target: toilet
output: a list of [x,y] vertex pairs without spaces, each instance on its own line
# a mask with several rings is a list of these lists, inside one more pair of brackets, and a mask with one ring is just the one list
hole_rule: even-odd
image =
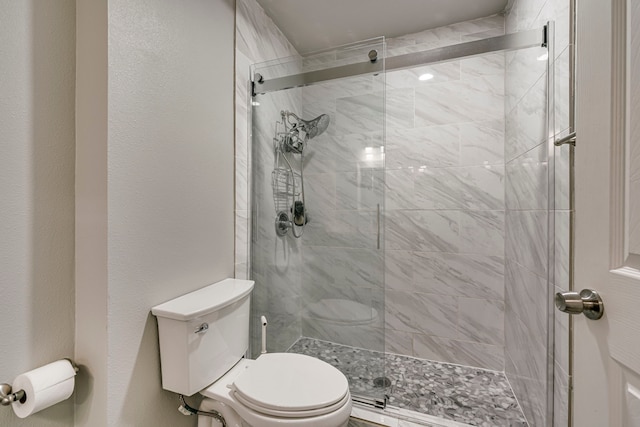
[[[199,393],[204,397],[199,408],[201,412],[215,411],[223,416],[227,427],[279,427],[283,426],[318,427],[342,427],[347,425],[351,411],[351,398],[347,379],[338,369],[311,356],[289,353],[266,353],[253,360],[245,358],[249,342],[250,296],[255,282],[246,280],[227,279],[151,308],[158,321],[162,383],[164,389],[187,396]],[[222,425],[217,419],[206,415],[198,415],[198,427],[217,427]]]

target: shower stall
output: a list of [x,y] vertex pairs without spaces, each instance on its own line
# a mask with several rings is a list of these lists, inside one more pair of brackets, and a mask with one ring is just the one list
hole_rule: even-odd
[[251,148],[250,278],[256,282],[252,303],[251,356],[260,354],[263,314],[268,320],[267,349],[271,352],[291,351],[313,355],[341,369],[349,379],[353,400],[374,410],[384,410],[426,425],[437,425],[440,418],[466,425],[552,425],[554,394],[554,314],[551,303],[557,269],[554,263],[556,192],[553,23],[529,31],[505,35],[498,24],[487,19],[458,34],[445,45],[423,38],[373,39],[330,50],[252,65],[249,100]]

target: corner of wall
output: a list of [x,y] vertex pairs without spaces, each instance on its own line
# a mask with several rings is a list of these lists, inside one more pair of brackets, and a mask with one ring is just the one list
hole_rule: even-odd
[[77,2],[76,54],[77,58],[76,75],[76,341],[75,358],[80,367],[75,395],[76,409],[75,426],[101,427],[107,425],[107,327],[107,218],[107,94],[108,0],[98,0],[89,2]]

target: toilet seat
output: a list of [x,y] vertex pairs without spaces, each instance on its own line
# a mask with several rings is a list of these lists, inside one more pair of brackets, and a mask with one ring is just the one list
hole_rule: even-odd
[[274,417],[289,418],[302,418],[315,417],[331,413],[342,407],[351,399],[350,395],[346,395],[338,402],[329,406],[306,410],[298,411],[285,411],[266,408],[262,407],[244,399],[236,393],[235,398],[245,406],[257,412]]
[[[312,357],[297,354],[281,353],[262,354],[257,360],[242,359],[220,379],[200,392],[205,397],[212,400],[205,405],[213,405],[216,401],[231,408],[250,425],[264,427],[306,426],[311,427],[337,426],[349,418],[351,410],[351,398],[346,378],[340,371],[328,364]],[[313,390],[318,387],[314,381],[319,376],[324,376],[325,382],[334,384],[330,386],[325,384],[324,391]],[[306,394],[306,397],[287,401],[291,395],[296,393],[290,387],[297,387],[297,394]],[[273,381],[277,378],[278,382],[268,384],[261,381]],[[284,387],[285,381],[289,381],[288,387]],[[257,387],[252,387],[257,381]],[[290,380],[283,380],[284,376]]]
[[235,396],[239,402],[256,411],[270,415],[291,418],[317,416],[331,412],[344,405],[349,396],[347,379],[340,371],[327,363],[309,356],[291,353],[268,353],[261,356],[233,381],[232,387]]

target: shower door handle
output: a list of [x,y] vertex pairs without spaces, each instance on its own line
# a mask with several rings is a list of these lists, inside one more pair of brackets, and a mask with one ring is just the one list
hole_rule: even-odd
[[561,311],[570,314],[584,314],[588,319],[597,320],[603,316],[604,310],[604,305],[602,300],[597,292],[589,289],[584,289],[580,292],[558,292],[555,296],[555,306]]
[[380,249],[381,245],[380,238],[380,204],[377,204],[377,249]]

